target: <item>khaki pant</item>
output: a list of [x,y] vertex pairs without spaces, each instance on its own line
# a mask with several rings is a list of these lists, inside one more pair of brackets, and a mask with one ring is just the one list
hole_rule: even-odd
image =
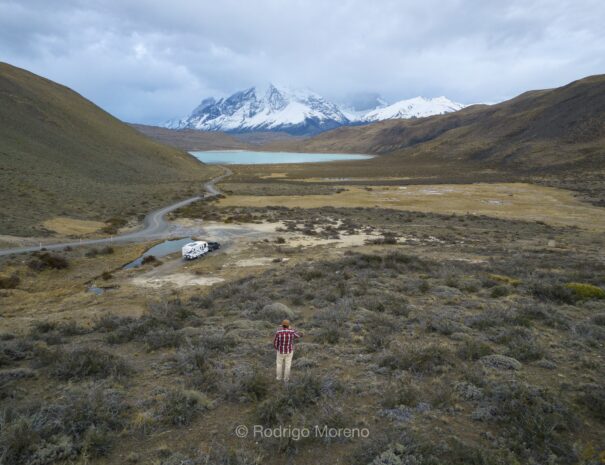
[[[281,354],[277,350],[276,365],[276,380],[282,380],[282,371],[284,371],[283,376],[284,381],[288,381],[290,376],[291,363],[293,356],[293,352],[286,354]],[[285,361],[285,367],[283,366]]]

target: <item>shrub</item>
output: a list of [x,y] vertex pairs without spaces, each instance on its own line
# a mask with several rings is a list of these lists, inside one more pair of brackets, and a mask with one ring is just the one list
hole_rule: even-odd
[[262,465],[268,462],[263,455],[255,451],[242,448],[232,449],[234,448],[228,448],[223,444],[212,444],[205,452],[201,452],[200,456],[190,461],[179,460],[174,462],[174,465],[202,464],[233,465]]
[[507,355],[523,362],[534,361],[543,358],[546,354],[544,349],[537,341],[531,330],[521,327],[515,327],[505,331],[499,336],[496,339],[497,342],[505,344],[508,348]]
[[421,393],[420,388],[408,380],[407,381],[391,384],[385,389],[381,404],[383,408],[392,409],[401,406],[408,406],[413,407],[419,402]]
[[201,412],[210,408],[211,403],[205,395],[195,391],[180,389],[170,389],[168,390],[160,390],[156,399],[157,414],[161,421],[177,426],[188,425]]
[[589,284],[581,283],[569,283],[564,286],[568,289],[571,290],[578,300],[599,299],[605,299],[605,290],[601,289],[600,287]]
[[72,379],[95,378],[97,379],[111,377],[118,377],[127,375],[132,371],[124,360],[118,356],[99,350],[91,348],[82,347],[66,351],[61,349],[53,350],[44,350],[38,354],[38,365],[48,367],[52,375],[60,379],[68,380]]
[[492,348],[487,344],[481,341],[474,339],[469,339],[464,342],[462,346],[458,349],[457,354],[462,360],[471,361],[475,361],[480,359],[481,357],[492,354],[493,352]]
[[531,288],[532,294],[537,298],[544,301],[553,301],[559,303],[574,304],[577,300],[577,296],[573,290],[560,284],[549,285],[539,284],[534,284]]
[[375,352],[383,350],[389,347],[390,339],[384,336],[386,335],[375,332],[368,332],[364,337],[364,345],[369,352]]
[[582,387],[582,393],[579,398],[579,402],[585,406],[593,417],[605,423],[605,388],[603,385],[595,384],[587,384]]
[[58,255],[51,254],[47,252],[41,253],[33,253],[34,258],[28,262],[29,268],[35,271],[42,271],[48,269],[65,269],[69,266],[68,262],[65,258]]
[[264,372],[257,369],[254,369],[241,377],[235,390],[229,394],[231,398],[237,398],[237,400],[259,401],[265,398],[269,393],[272,382],[264,373]]
[[157,258],[153,255],[147,255],[145,256],[144,256],[141,262],[143,265],[151,263],[156,264],[154,263],[158,263],[158,262]]
[[[166,331],[180,329],[186,325],[193,326],[199,325],[199,321],[193,312],[182,304],[179,299],[174,299],[150,304],[147,312],[137,319],[132,319],[120,317],[112,316],[105,320],[101,320],[96,324],[105,329],[114,328],[112,332],[106,336],[106,341],[112,344],[124,343],[135,340],[137,341],[148,342],[153,346],[153,341],[146,339],[147,334],[154,331]],[[158,341],[163,340],[159,336]]]
[[235,346],[237,342],[234,337],[223,332],[219,332],[207,334],[202,336],[198,342],[199,346],[204,348],[209,351],[226,352],[230,351]]
[[184,339],[182,334],[172,329],[161,329],[149,332],[141,339],[145,342],[147,350],[151,351],[167,347],[176,347],[180,346]]
[[177,364],[181,373],[203,372],[207,370],[210,366],[208,360],[209,356],[207,350],[197,347],[199,348],[188,348],[179,350],[177,354]]
[[94,325],[94,329],[98,331],[108,332],[113,331],[121,327],[128,325],[134,321],[131,317],[123,317],[116,315],[110,314],[106,314],[101,317],[95,321]]
[[99,385],[93,385],[68,391],[53,403],[44,406],[34,405],[18,410],[9,407],[0,414],[0,453],[3,463],[19,465],[32,464],[47,465],[61,461],[73,461],[79,454],[96,457],[107,454],[113,441],[112,433],[122,430],[125,426],[128,407],[119,391],[105,388]]
[[595,325],[604,326],[605,326],[605,313],[601,313],[592,317],[592,321]]
[[256,413],[261,423],[265,425],[287,424],[297,414],[298,410],[316,404],[321,399],[324,394],[322,379],[312,375],[311,373],[306,373],[302,377],[291,382],[283,390],[279,390],[256,407]]
[[489,309],[488,310],[480,314],[467,319],[466,324],[471,327],[482,330],[492,327],[499,327],[507,325],[516,325],[523,326],[528,324],[528,319],[516,311]]
[[85,334],[89,332],[89,329],[78,325],[73,319],[69,321],[58,324],[56,329],[61,335],[66,336],[73,336]]
[[19,276],[15,273],[11,274],[13,275],[7,276],[0,276],[0,289],[14,289],[19,285],[20,281],[20,280]]
[[403,433],[390,433],[386,437],[374,438],[362,445],[357,453],[347,462],[356,465],[435,465],[439,464],[458,465],[507,465],[518,463],[507,451],[488,449],[478,446],[467,444],[454,437],[446,437],[438,442],[404,431]]
[[33,352],[33,344],[31,340],[24,338],[12,338],[10,339],[0,341],[0,366],[8,365],[13,362],[23,360],[31,357]]
[[569,328],[569,318],[562,313],[559,309],[551,305],[536,303],[525,305],[520,308],[517,313],[520,319],[535,320],[543,321],[546,325],[554,328],[565,329]]
[[366,244],[385,245],[395,245],[398,243],[397,236],[396,234],[389,232],[385,232],[382,237],[378,238],[370,239],[366,240]]
[[119,230],[119,229],[127,224],[127,220],[125,218],[117,217],[111,217],[105,221],[106,225],[100,230],[107,234],[116,234]]
[[380,361],[380,366],[396,369],[410,370],[411,372],[429,374],[441,371],[446,367],[452,365],[452,361],[450,352],[445,346],[434,344],[430,344],[425,346],[410,345],[406,347],[400,348],[384,356]]
[[89,258],[93,258],[97,256],[99,252],[98,249],[94,248],[92,248],[85,253],[85,257]]
[[498,298],[503,297],[509,295],[510,291],[509,291],[508,287],[500,285],[501,286],[496,286],[492,288],[491,294],[490,294],[492,298]]
[[278,302],[274,302],[263,307],[260,310],[253,314],[253,318],[260,319],[271,322],[277,325],[281,323],[282,320],[287,319],[291,319],[294,317],[294,313],[289,307],[282,303]]
[[509,285],[513,286],[517,286],[521,284],[522,282],[521,280],[503,275],[494,274],[490,274],[489,279]]
[[409,308],[405,297],[399,294],[381,292],[378,294],[372,294],[362,297],[358,301],[358,305],[374,312],[382,313],[383,312],[387,312],[397,316],[407,316],[409,313]]
[[605,328],[600,327],[600,326],[582,322],[580,322],[572,327],[571,330],[573,335],[582,339],[590,345],[597,347],[605,340]]
[[346,337],[346,330],[341,326],[327,326],[319,329],[315,336],[315,340],[320,343],[331,344],[337,344],[342,338]]
[[425,323],[425,329],[430,332],[436,332],[440,334],[448,336],[456,332],[459,332],[463,327],[457,322],[447,317],[441,315],[437,315],[434,317],[430,317]]
[[175,367],[178,373],[182,374],[185,378],[186,386],[204,392],[219,392],[224,385],[225,373],[224,369],[219,370],[214,369],[211,362],[214,357],[211,356],[208,350],[202,347],[188,347],[179,349],[175,358]]
[[490,394],[494,407],[494,420],[504,427],[503,431],[507,438],[507,442],[512,451],[526,463],[530,457],[541,463],[547,462],[547,458],[552,454],[559,457],[562,463],[575,461],[569,456],[573,454],[572,446],[567,438],[560,433],[574,431],[577,426],[577,420],[571,411],[547,391],[530,385],[514,382],[493,384]]

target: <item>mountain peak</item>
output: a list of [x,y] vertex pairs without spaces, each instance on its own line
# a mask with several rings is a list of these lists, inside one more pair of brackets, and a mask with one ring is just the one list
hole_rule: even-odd
[[444,97],[429,99],[419,96],[389,105],[377,94],[365,94],[358,97],[358,101],[349,112],[309,89],[292,89],[271,83],[261,92],[254,86],[220,99],[206,98],[199,104],[189,116],[177,121],[168,122],[166,126],[175,129],[196,129],[200,130],[234,132],[265,131],[281,131],[297,134],[310,135],[344,125],[364,123],[395,118],[411,118],[434,115],[460,109],[465,106],[454,102]]

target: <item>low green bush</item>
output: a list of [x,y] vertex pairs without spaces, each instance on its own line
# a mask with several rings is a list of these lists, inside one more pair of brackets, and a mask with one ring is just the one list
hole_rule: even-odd
[[597,286],[589,284],[583,283],[567,283],[564,287],[572,291],[578,300],[599,299],[605,299],[605,290]]

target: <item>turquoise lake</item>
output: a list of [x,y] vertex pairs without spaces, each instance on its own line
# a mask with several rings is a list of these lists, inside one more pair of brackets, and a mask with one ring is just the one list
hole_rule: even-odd
[[190,153],[204,163],[213,164],[287,164],[352,160],[360,160],[372,158],[370,155],[352,154],[305,153],[285,152],[238,151],[194,151]]

